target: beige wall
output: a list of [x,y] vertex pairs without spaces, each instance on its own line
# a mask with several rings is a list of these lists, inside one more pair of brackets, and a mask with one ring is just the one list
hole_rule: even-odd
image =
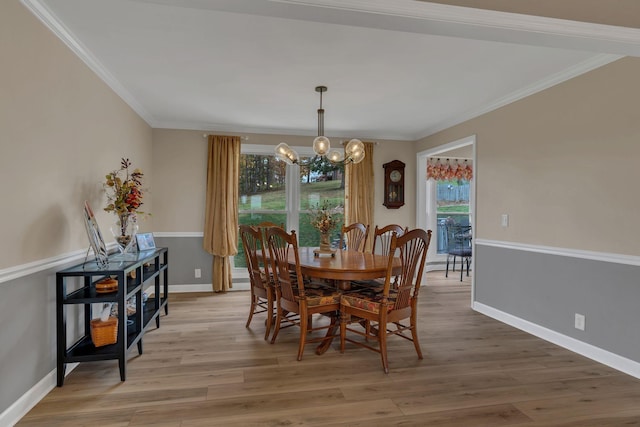
[[[203,131],[194,131],[153,129],[154,214],[153,218],[154,232],[199,232],[203,231],[205,192],[206,188],[207,142]],[[383,188],[383,171],[382,164],[397,159],[406,163],[406,192],[410,195],[415,194],[415,158],[413,142],[379,141],[374,150],[375,189]],[[375,213],[376,223],[383,224],[392,222],[410,226],[415,225],[415,200],[408,199],[405,206],[396,210],[389,210],[382,206],[382,191],[375,191]],[[311,146],[313,136],[293,136],[258,134],[244,134],[249,140],[243,140],[243,144],[262,144],[274,147],[282,141],[294,146]],[[338,142],[341,138],[330,138]]]
[[[640,180],[640,110],[637,105],[640,94],[640,86],[637,82],[640,71],[640,58],[625,58],[420,141],[416,144],[419,151],[475,134],[477,138],[477,238],[576,249],[636,255],[640,253],[636,213],[640,208],[637,185]],[[509,228],[500,228],[500,215],[504,213],[511,215]]]
[[[103,82],[56,37],[16,0],[0,1],[0,141],[0,172],[3,183],[0,187],[2,210],[0,225],[0,269],[47,258],[87,248],[89,244],[83,224],[82,209],[84,200],[88,199],[96,212],[105,240],[112,241],[108,228],[114,217],[101,211],[106,201],[101,184],[106,172],[117,168],[121,157],[128,157],[147,174],[146,184],[151,186],[151,129]],[[145,209],[153,210],[150,196],[145,201]]]

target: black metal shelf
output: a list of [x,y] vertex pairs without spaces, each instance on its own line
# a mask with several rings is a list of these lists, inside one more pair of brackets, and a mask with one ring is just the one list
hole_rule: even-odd
[[[126,380],[126,362],[128,351],[137,344],[139,354],[142,354],[142,340],[145,331],[152,327],[155,319],[155,327],[160,327],[160,312],[163,308],[168,315],[168,251],[165,247],[154,250],[131,255],[121,255],[111,256],[106,269],[101,269],[94,263],[85,263],[68,268],[57,273],[57,384],[62,387],[67,363],[117,359],[119,363],[121,381]],[[116,343],[99,347],[95,346],[90,335],[90,322],[92,317],[91,304],[118,303],[118,322],[117,333],[118,339]],[[66,305],[84,305],[84,335],[80,336],[72,345],[67,346]],[[110,293],[96,293],[95,283],[108,276],[118,280],[118,290]],[[136,309],[141,311],[128,316],[126,314],[127,301],[136,296]],[[143,303],[143,290],[153,288],[154,296]],[[75,278],[74,289],[67,292],[67,282],[68,278]],[[79,277],[83,277],[83,283],[77,283]]]

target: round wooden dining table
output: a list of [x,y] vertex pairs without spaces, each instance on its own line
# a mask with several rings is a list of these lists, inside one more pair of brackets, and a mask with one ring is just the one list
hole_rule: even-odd
[[[315,247],[299,247],[299,256],[301,271],[304,276],[320,279],[334,280],[339,289],[346,290],[350,288],[350,283],[354,280],[363,281],[386,277],[389,257],[381,255],[347,250],[337,250],[333,256],[316,256],[314,253]],[[398,274],[401,269],[401,262],[399,258],[394,258],[392,274]],[[289,253],[289,261],[291,265],[295,266],[295,254]]]

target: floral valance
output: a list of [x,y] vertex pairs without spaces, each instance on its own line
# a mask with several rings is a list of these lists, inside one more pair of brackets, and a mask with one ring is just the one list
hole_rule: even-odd
[[427,179],[444,180],[461,180],[468,181],[473,178],[473,167],[470,161],[465,159],[433,158],[429,158],[427,166]]

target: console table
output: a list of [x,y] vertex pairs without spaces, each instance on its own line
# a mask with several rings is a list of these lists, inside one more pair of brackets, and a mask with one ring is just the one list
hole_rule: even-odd
[[[93,261],[83,263],[63,270],[56,273],[57,368],[57,382],[58,388],[63,385],[67,363],[118,359],[121,382],[126,380],[127,353],[136,344],[139,354],[143,354],[142,338],[145,331],[152,326],[151,322],[155,319],[155,326],[160,327],[160,312],[163,307],[168,315],[168,248],[158,248],[137,253],[110,255],[108,265],[102,269]],[[100,316],[99,312],[92,313],[92,305],[91,304],[118,303],[117,343],[98,347],[93,344],[90,333],[90,320]],[[69,305],[83,305],[84,334],[72,344],[68,346],[67,311]],[[96,293],[96,283],[109,275],[118,281],[118,290],[110,293]],[[127,315],[127,301],[135,296],[135,314]],[[143,292],[147,289],[152,290],[153,296],[143,303]]]

